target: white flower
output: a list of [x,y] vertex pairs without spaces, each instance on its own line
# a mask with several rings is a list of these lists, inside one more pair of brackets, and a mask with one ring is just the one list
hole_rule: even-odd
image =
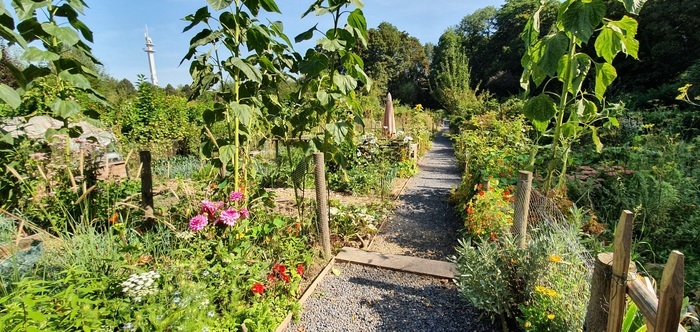
[[329,210],[330,215],[332,215],[332,216],[336,215],[341,211],[336,207],[331,207]]

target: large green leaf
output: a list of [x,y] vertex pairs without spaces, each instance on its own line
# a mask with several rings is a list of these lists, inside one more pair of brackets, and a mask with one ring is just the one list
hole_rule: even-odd
[[65,45],[72,46],[77,44],[80,40],[78,33],[74,30],[68,27],[60,27],[53,23],[49,22],[41,24],[42,29],[48,34],[54,37],[61,43]]
[[602,21],[606,10],[605,5],[602,0],[571,0],[567,6],[562,6],[558,19],[558,24],[565,30],[570,32],[580,40],[585,43],[593,34],[595,30]]
[[256,82],[260,82],[262,79],[262,74],[259,69],[248,62],[236,57],[232,57],[226,62],[236,68],[237,68],[249,79]]
[[183,20],[191,22],[188,26],[183,29],[183,32],[189,31],[192,28],[202,22],[207,23],[209,18],[211,17],[208,5],[200,8],[196,11],[194,15],[191,14],[185,17]]
[[248,105],[240,104],[236,102],[230,102],[229,106],[233,115],[238,119],[240,123],[247,126],[251,124],[256,115],[260,115],[260,112],[254,109]]
[[555,105],[553,101],[548,95],[544,94],[539,95],[531,98],[527,101],[523,107],[523,113],[527,118],[531,120],[544,121],[550,121],[554,117],[556,113],[556,109]]
[[547,75],[554,76],[558,69],[559,60],[566,54],[568,46],[568,39],[565,34],[561,32],[556,32],[558,33],[551,34],[545,37],[534,45],[531,51],[532,53],[532,61]]
[[268,12],[281,13],[281,12],[276,3],[274,0],[260,0],[260,6]]
[[230,6],[233,2],[233,0],[207,0],[207,2],[213,9],[217,11],[222,10]]
[[336,73],[333,77],[333,81],[334,83],[342,93],[346,95],[352,91],[357,87],[357,81],[352,77],[348,75],[343,75]]
[[525,27],[523,31],[520,36],[521,40],[525,43],[527,49],[528,49],[535,44],[539,37],[540,29],[540,14],[543,6],[539,6],[539,8],[533,14],[527,22]]
[[76,87],[83,89],[89,89],[91,86],[89,81],[81,74],[71,74],[70,72],[66,71],[62,71],[58,76],[62,79],[68,82],[69,82]]
[[638,24],[635,19],[625,16],[621,20],[608,22],[602,29],[598,37],[596,38],[595,47],[597,55],[603,57],[607,62],[611,63],[616,55],[621,52],[631,56],[636,59],[638,58],[639,43],[635,38]]
[[[574,95],[577,95],[581,89],[583,83],[591,67],[592,63],[591,57],[584,53],[576,53],[571,63],[569,76],[570,80],[570,84],[568,86],[568,92]],[[560,62],[561,75],[563,75],[564,69],[569,60],[569,56],[563,56]]]
[[312,49],[309,49],[306,54],[305,58],[299,64],[299,69],[301,73],[311,77],[317,76],[319,73],[328,68],[329,62],[328,56],[322,53],[317,52]]
[[18,108],[21,104],[21,98],[18,92],[5,84],[0,84],[0,99],[1,99],[12,108],[14,109]]
[[351,124],[344,121],[338,121],[340,122],[331,123],[326,125],[326,129],[331,135],[334,139],[334,141],[338,144],[342,143],[345,139],[351,128]]
[[224,166],[228,164],[233,158],[237,152],[235,146],[233,145],[224,145],[219,148],[219,159]]
[[595,91],[596,98],[602,101],[608,86],[614,81],[617,76],[616,70],[609,62],[605,62],[601,64],[595,63],[596,70]]
[[348,17],[348,25],[359,30],[362,34],[365,39],[367,38],[367,23],[362,11],[359,8],[352,11]]
[[311,28],[306,31],[301,33],[295,37],[295,42],[298,43],[313,38],[313,34],[316,29],[318,24],[316,24]]
[[56,99],[50,106],[53,112],[54,116],[60,117],[65,119],[70,118],[80,113],[81,107],[76,101],[72,100],[68,100]]
[[325,37],[318,40],[318,45],[320,45],[321,46],[323,50],[325,50],[329,52],[334,52],[342,50],[346,49],[345,48],[346,42],[337,38],[334,38],[330,39]]
[[618,0],[623,3],[626,10],[630,13],[635,14],[633,15],[638,15],[641,9],[647,0]]

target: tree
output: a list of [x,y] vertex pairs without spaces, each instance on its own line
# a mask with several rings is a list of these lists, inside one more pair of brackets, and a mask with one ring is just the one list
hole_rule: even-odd
[[438,44],[435,48],[430,73],[430,81],[433,94],[437,101],[441,104],[444,109],[453,114],[460,111],[465,111],[469,105],[477,100],[475,92],[470,86],[470,75],[469,60],[466,55],[463,48],[463,38],[453,29],[449,29],[440,36]]
[[407,104],[422,103],[421,91],[428,91],[428,83],[429,61],[424,48],[418,39],[405,32],[400,31],[394,26],[386,22],[381,22],[377,28],[368,30],[368,42],[367,47],[361,50],[359,54],[364,61],[366,73],[372,78],[378,89],[391,92],[394,97]]

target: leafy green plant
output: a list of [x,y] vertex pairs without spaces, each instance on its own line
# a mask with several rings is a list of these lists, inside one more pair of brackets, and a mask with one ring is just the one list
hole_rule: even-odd
[[458,210],[464,221],[467,233],[471,236],[486,239],[496,240],[504,233],[509,231],[512,225],[513,221],[512,217],[513,211],[511,204],[514,200],[512,193],[513,187],[501,188],[495,183],[485,190],[481,184],[477,185],[477,193],[472,200],[467,203],[463,204],[464,208]]
[[[194,81],[192,85],[194,90],[192,98],[199,96],[219,84],[219,88],[215,91],[215,100],[219,100],[212,109],[205,111],[203,115],[206,127],[203,132],[210,138],[204,145],[203,152],[208,158],[212,158],[219,167],[225,169],[227,165],[232,164],[234,181],[233,186],[237,191],[240,187],[241,157],[247,158],[248,154],[243,140],[250,139],[255,122],[261,118],[261,107],[280,108],[280,104],[273,94],[268,95],[260,93],[266,89],[273,90],[280,82],[284,82],[288,76],[284,70],[294,71],[295,59],[287,53],[291,47],[291,43],[282,30],[282,22],[272,22],[268,25],[261,24],[257,18],[261,10],[268,12],[281,13],[274,0],[228,0],[226,1],[209,1],[209,5],[201,8],[184,19],[190,23],[183,31],[188,31],[196,26],[205,25],[203,29],[192,38],[189,51],[182,60],[191,60],[190,72]],[[214,137],[209,129],[218,123],[225,127],[224,137]],[[217,18],[209,11],[210,7],[220,13]],[[199,53],[198,49],[204,45],[210,48],[206,51]],[[246,56],[245,48],[252,53]]]
[[[561,91],[556,97],[557,103],[545,92],[531,98],[525,105],[523,112],[532,123],[539,134],[546,134],[553,120],[555,125],[551,128],[552,143],[545,181],[545,192],[553,187],[554,178],[558,178],[556,187],[563,187],[571,149],[584,133],[589,132],[597,152],[603,149],[598,133],[599,124],[605,120],[605,128],[616,127],[620,124],[614,116],[614,108],[605,107],[604,94],[617,75],[616,71],[612,63],[617,54],[622,53],[637,58],[639,43],[635,38],[637,30],[637,20],[627,15],[618,20],[605,19],[606,5],[602,0],[585,1],[581,0],[567,0],[560,5],[556,22],[548,34],[540,39],[540,13],[544,5],[544,1],[529,20],[521,36],[526,45],[526,51],[522,58],[522,63],[525,68],[521,78],[521,86],[529,92],[531,78],[536,86],[540,86],[547,77],[551,77],[550,81],[557,80],[561,83]],[[588,43],[598,28],[599,31],[594,43],[596,56],[603,61],[598,61],[582,51],[583,45]],[[621,0],[630,14],[638,14],[644,2]],[[595,69],[594,92],[590,93],[583,88],[590,70]],[[529,166],[534,167],[535,157],[533,153]]]

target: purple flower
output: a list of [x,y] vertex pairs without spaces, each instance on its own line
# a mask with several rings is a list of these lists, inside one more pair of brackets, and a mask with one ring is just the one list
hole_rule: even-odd
[[242,219],[247,219],[249,216],[249,210],[247,208],[243,208],[238,211],[241,216]]
[[234,191],[230,193],[229,200],[232,201],[238,201],[242,199],[243,198],[243,194],[241,192],[237,191]]
[[202,230],[208,223],[207,217],[201,214],[194,217],[190,220],[189,226],[192,231],[197,232]]
[[201,207],[200,212],[201,216],[206,214],[209,219],[213,220],[218,211],[223,207],[223,202],[220,201],[216,202],[205,200],[204,199],[201,203]]
[[229,208],[229,209],[224,210],[219,217],[219,221],[228,226],[234,226],[236,222],[241,216],[239,212],[234,209]]

